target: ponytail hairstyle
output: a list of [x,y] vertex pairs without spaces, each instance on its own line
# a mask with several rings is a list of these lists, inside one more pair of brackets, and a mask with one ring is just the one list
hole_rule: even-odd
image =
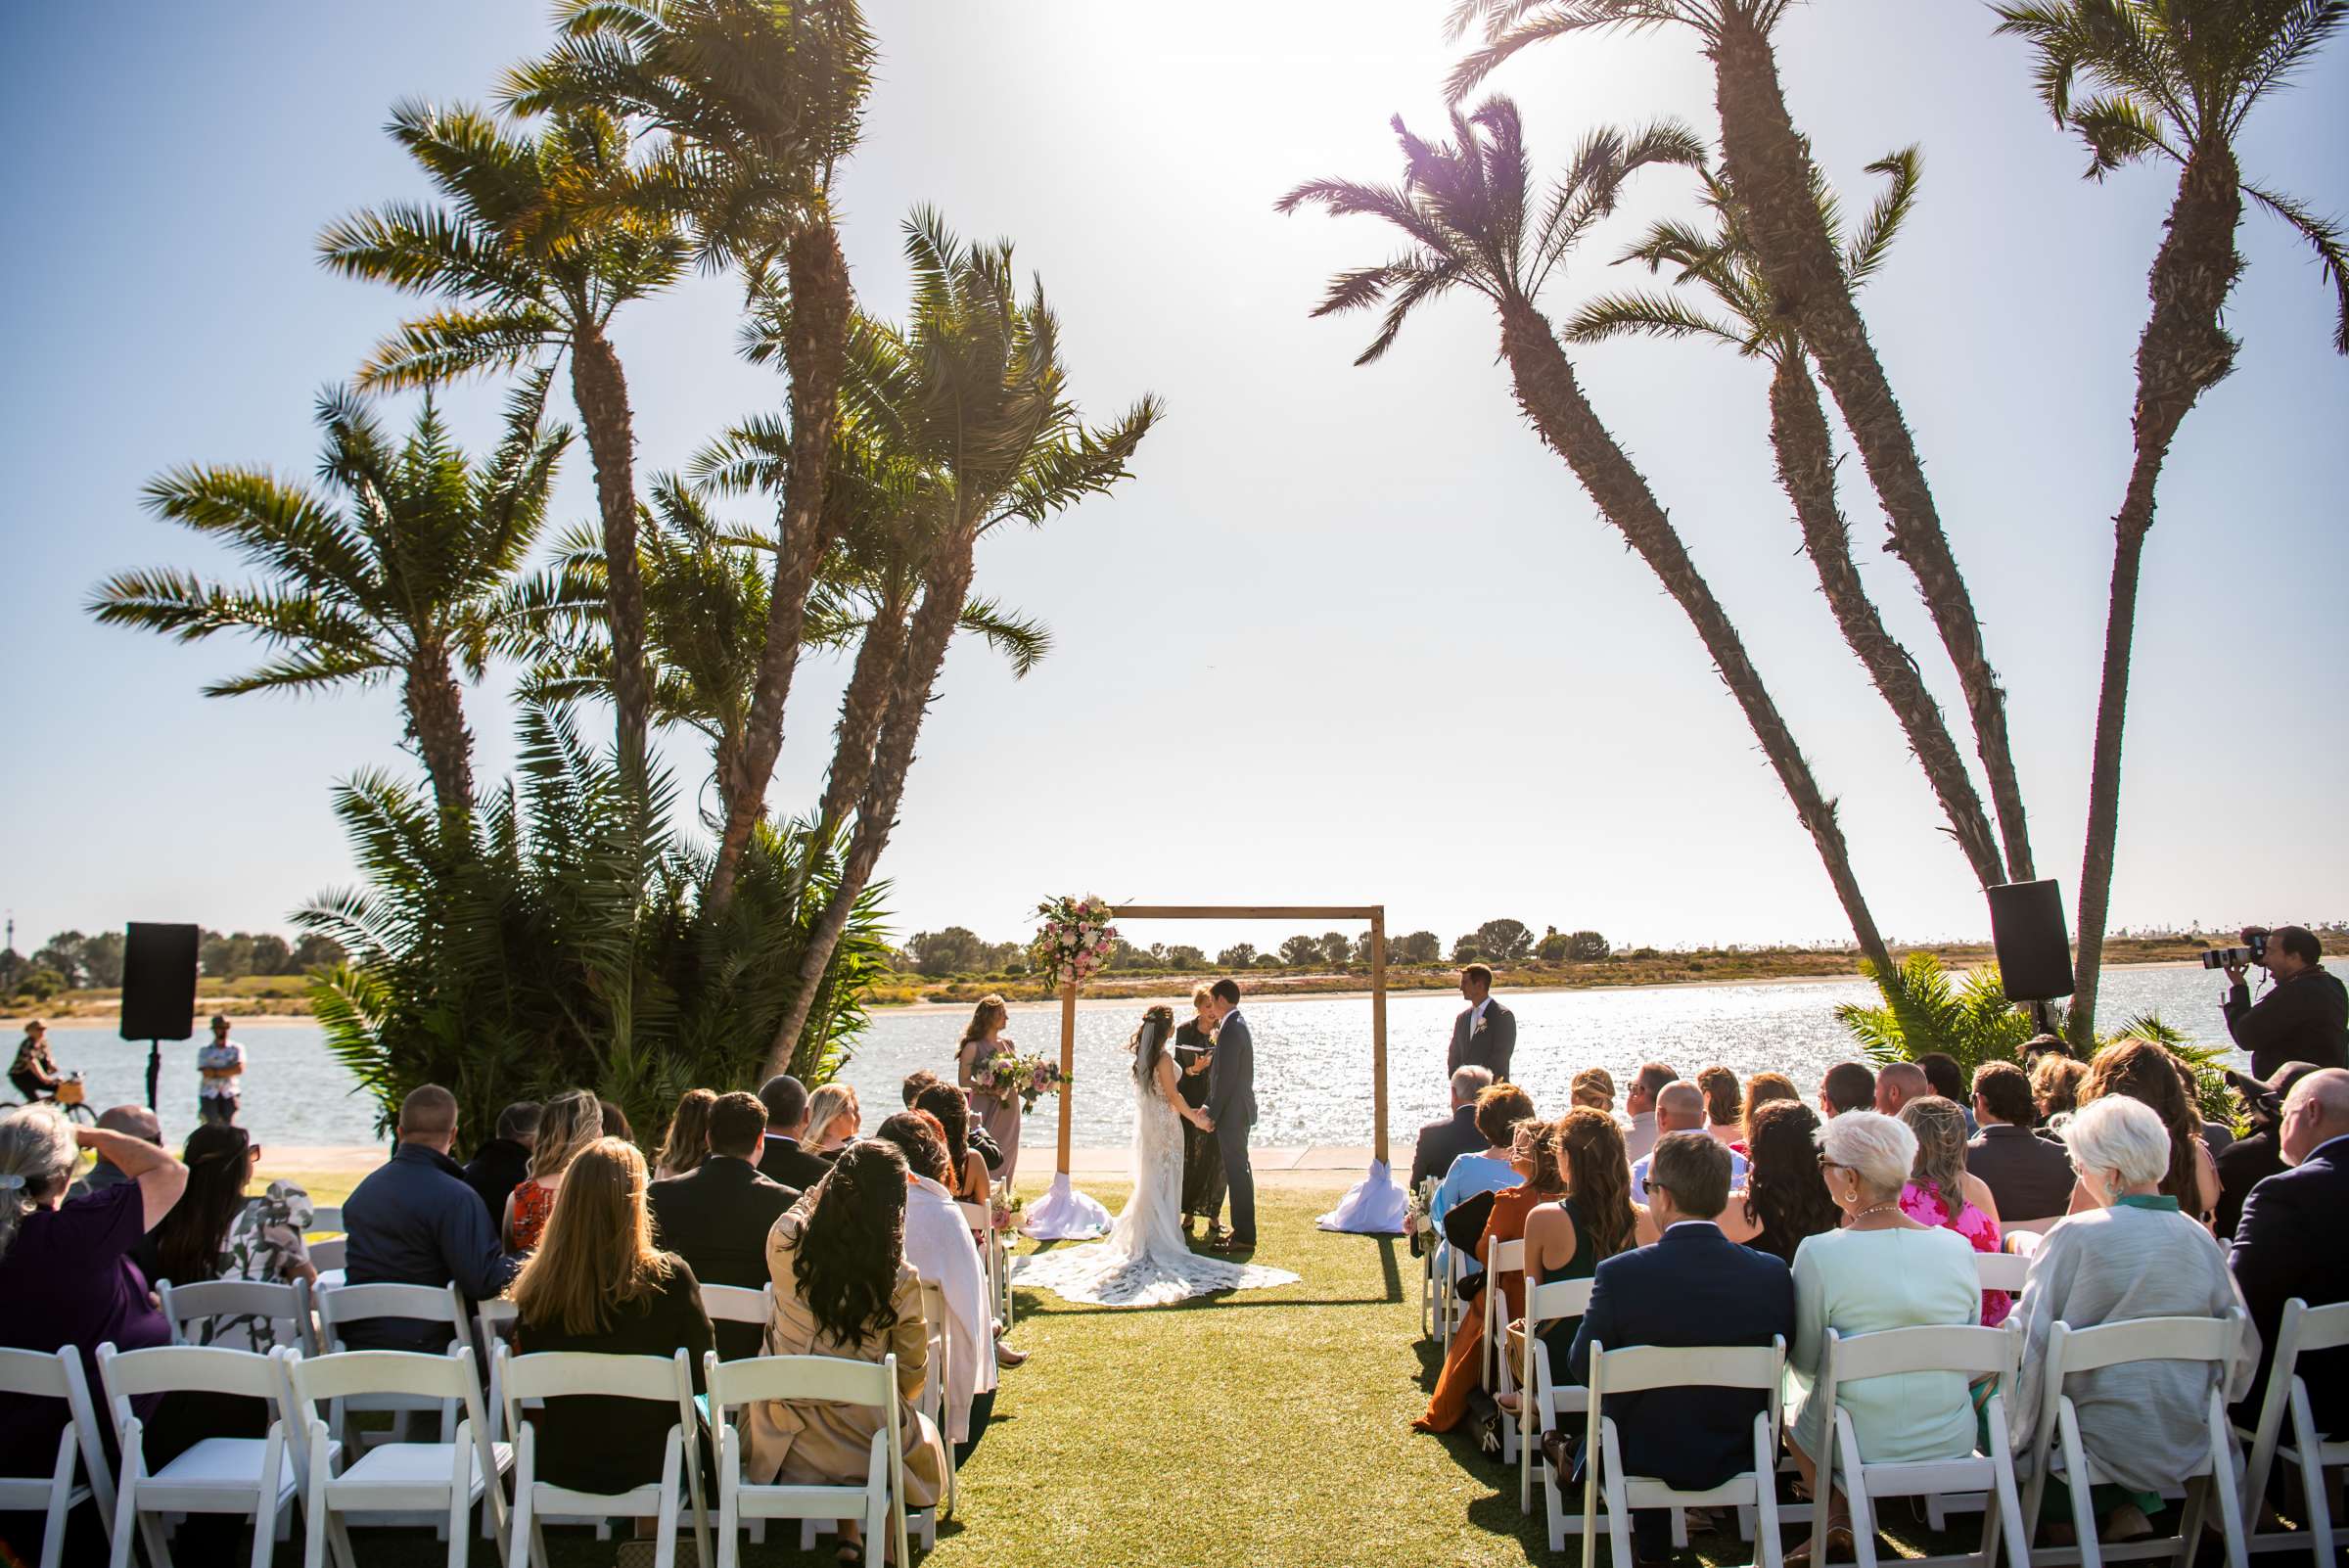
[[71,1127],[64,1112],[48,1103],[26,1106],[0,1117],[0,1258],[12,1247],[24,1216],[69,1184],[79,1157]]

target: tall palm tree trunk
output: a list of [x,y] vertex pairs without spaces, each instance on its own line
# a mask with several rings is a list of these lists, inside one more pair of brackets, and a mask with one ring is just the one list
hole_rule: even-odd
[[1740,707],[1819,854],[1865,958],[1882,970],[1890,968],[1889,954],[1859,887],[1833,803],[1824,798],[1803,755],[1746,653],[1735,627],[1697,570],[1649,484],[1591,409],[1547,321],[1530,301],[1515,298],[1502,303],[1502,353],[1510,366],[1519,404],[1546,442],[1566,460],[1599,508],[1648,565],[1689,618],[1719,672]]
[[864,786],[855,806],[856,825],[830,897],[809,931],[800,959],[798,982],[768,1053],[767,1074],[786,1070],[819,992],[821,980],[893,830],[921,725],[968,593],[975,566],[975,533],[965,529],[957,538],[943,542],[902,644]]
[[622,366],[612,345],[582,302],[576,310],[581,326],[575,338],[571,359],[574,397],[580,411],[596,478],[606,570],[617,748],[623,783],[640,798],[645,788],[650,687],[645,649],[645,603],[637,546],[637,502],[634,488],[632,417]]
[[2233,244],[2241,209],[2237,167],[2223,144],[2195,154],[2186,165],[2148,283],[2152,308],[2138,353],[2139,390],[2134,418],[2135,452],[2123,504],[2115,519],[2116,543],[2090,783],[2088,820],[2078,901],[2076,992],[2067,1014],[2067,1030],[2077,1049],[2093,1044],[2099,968],[2116,851],[2122,756],[2136,608],[2144,541],[2154,519],[2157,480],[2176,433],[2199,396],[2231,371],[2237,344],[2221,326],[2220,311],[2243,264]]
[[796,906],[804,895],[818,856],[828,849],[870,778],[874,752],[906,639],[907,594],[885,593],[864,635],[843,698],[834,753],[806,851],[794,870],[789,904]]
[[1900,723],[1948,818],[1952,832],[1982,887],[2004,880],[1998,842],[1962,757],[1911,656],[1885,627],[1853,559],[1848,526],[1837,501],[1834,454],[1818,389],[1799,347],[1781,353],[1770,390],[1773,442],[1781,484],[1793,505],[1808,553],[1842,633]]
[[829,543],[823,506],[830,455],[839,421],[839,399],[852,308],[850,280],[836,231],[827,218],[804,226],[786,250],[786,267],[792,309],[783,354],[790,382],[791,451],[778,521],[779,545],[766,634],[742,749],[718,779],[725,817],[705,905],[714,913],[727,906],[779,753],[791,679],[803,639],[806,602]]
[[2004,693],[1986,652],[1970,594],[1942,527],[1909,428],[1855,304],[1835,247],[1824,227],[1814,191],[1809,151],[1786,109],[1770,41],[1743,10],[1728,6],[1714,52],[1725,169],[1743,206],[1755,254],[1773,291],[1794,311],[1805,341],[1816,354],[1890,522],[1892,546],[1912,571],[1959,679],[2004,842],[2007,878],[2028,881],[2034,873],[2023,802],[2007,732]]
[[433,789],[443,833],[452,833],[469,821],[473,803],[474,783],[471,765],[472,737],[463,713],[462,693],[446,647],[429,645],[419,650],[410,662],[403,681],[403,699],[409,727]]

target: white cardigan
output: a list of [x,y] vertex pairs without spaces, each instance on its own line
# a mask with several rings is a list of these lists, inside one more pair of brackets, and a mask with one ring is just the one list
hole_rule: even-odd
[[942,1283],[948,1312],[949,1379],[944,1390],[949,1443],[968,1441],[970,1409],[976,1395],[994,1389],[998,1380],[991,1316],[987,1298],[984,1271],[971,1231],[956,1201],[943,1185],[917,1175],[908,1189],[904,1233],[904,1258],[923,1279]]

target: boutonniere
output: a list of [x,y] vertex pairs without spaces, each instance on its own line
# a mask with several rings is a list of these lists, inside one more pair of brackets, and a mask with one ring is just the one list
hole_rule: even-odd
[[1472,1036],[1485,1032],[1488,1020],[1480,1016],[1472,1024]]

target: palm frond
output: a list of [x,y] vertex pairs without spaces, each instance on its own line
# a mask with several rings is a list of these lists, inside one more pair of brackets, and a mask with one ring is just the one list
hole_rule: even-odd
[[2336,220],[2324,218],[2295,198],[2246,182],[2241,189],[2257,203],[2291,226],[2317,254],[2323,279],[2331,285],[2336,295],[2336,328],[2332,341],[2337,351],[2349,355],[2349,252],[2345,252],[2343,226]]

